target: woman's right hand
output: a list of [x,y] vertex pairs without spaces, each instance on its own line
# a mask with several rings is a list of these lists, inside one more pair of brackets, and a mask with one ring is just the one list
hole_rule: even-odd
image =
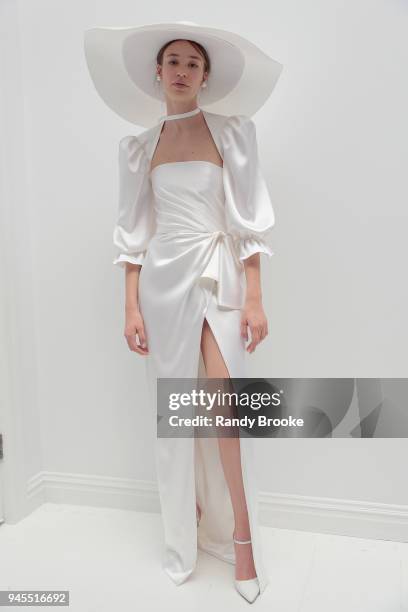
[[[130,350],[138,353],[141,355],[148,356],[148,349],[144,323],[142,315],[138,308],[133,308],[131,309],[126,309],[126,318],[124,335],[128,344]],[[139,343],[137,344],[136,333],[139,339]]]

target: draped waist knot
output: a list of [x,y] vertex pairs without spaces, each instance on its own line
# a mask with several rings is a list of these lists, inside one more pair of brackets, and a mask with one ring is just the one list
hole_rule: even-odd
[[[240,309],[243,307],[245,295],[245,280],[244,267],[238,256],[237,251],[235,247],[233,235],[222,230],[212,232],[214,244],[210,254],[207,266],[201,274],[202,277],[207,274],[212,278],[216,277],[217,283],[217,302],[219,306],[235,309]],[[211,270],[215,270],[215,274],[211,277]]]
[[198,277],[208,277],[217,281],[217,290],[216,295],[218,305],[226,308],[239,309],[243,308],[245,293],[245,280],[244,267],[238,256],[233,235],[224,230],[202,231],[193,231],[189,229],[167,229],[155,233],[161,236],[173,237],[179,240],[195,238],[203,245],[202,256],[197,273]]

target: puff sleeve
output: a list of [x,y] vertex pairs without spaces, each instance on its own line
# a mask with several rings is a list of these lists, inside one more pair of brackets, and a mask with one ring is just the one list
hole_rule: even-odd
[[269,256],[273,255],[270,243],[270,234],[275,222],[274,212],[267,186],[259,164],[255,122],[245,115],[233,115],[227,119],[221,133],[221,138],[224,157],[224,185],[227,229],[233,238],[238,258],[242,261],[257,252],[263,253]]
[[152,190],[149,175],[149,160],[141,143],[136,136],[131,135],[120,139],[118,156],[119,168],[119,196],[117,220],[113,233],[113,242],[117,250],[113,264],[123,268],[127,262],[143,265],[143,262],[148,244],[155,231],[155,223]]

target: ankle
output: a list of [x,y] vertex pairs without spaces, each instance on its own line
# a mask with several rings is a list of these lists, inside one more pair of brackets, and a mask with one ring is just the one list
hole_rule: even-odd
[[233,533],[233,537],[238,540],[242,540],[246,541],[251,539],[251,534],[249,525],[244,523],[245,524],[235,524],[234,532]]

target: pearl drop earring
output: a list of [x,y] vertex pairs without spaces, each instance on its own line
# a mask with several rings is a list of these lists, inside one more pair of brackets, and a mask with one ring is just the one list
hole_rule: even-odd
[[207,87],[207,85],[206,81],[204,81],[201,86],[203,88]]
[[157,81],[160,81],[161,79],[160,75],[157,75],[156,78]]

